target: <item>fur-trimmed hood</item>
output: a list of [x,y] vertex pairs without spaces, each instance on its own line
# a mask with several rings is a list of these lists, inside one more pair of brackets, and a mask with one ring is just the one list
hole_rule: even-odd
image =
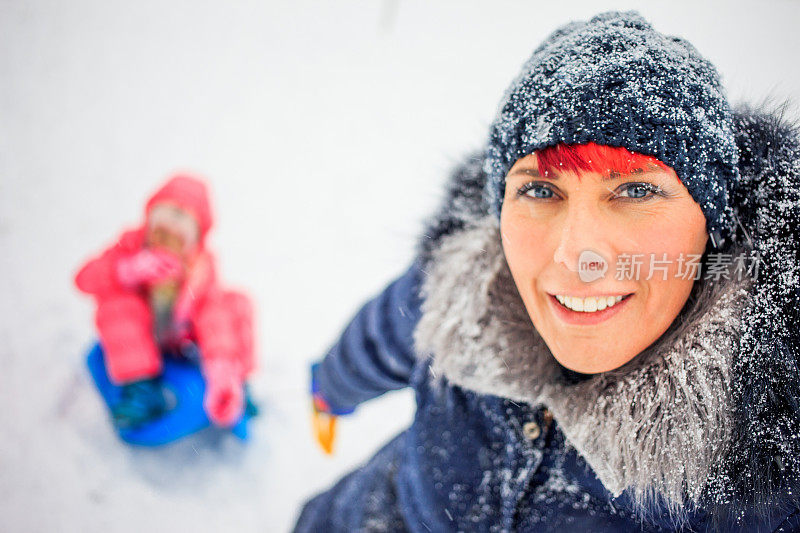
[[640,355],[616,370],[578,379],[558,364],[532,324],[513,281],[503,253],[497,219],[491,215],[482,192],[485,181],[481,156],[470,156],[453,174],[440,210],[428,221],[418,248],[426,275],[422,287],[422,314],[413,335],[418,356],[433,356],[432,371],[467,389],[549,408],[570,444],[581,454],[607,489],[615,496],[627,489],[642,510],[662,500],[678,518],[693,504],[712,509],[716,517],[729,517],[745,508],[766,512],[771,505],[796,505],[794,493],[800,477],[800,370],[800,319],[800,149],[797,125],[784,118],[785,105],[771,109],[741,105],[734,112],[741,178],[730,195],[740,225],[735,240],[709,253],[759,256],[756,276],[698,280],[684,309],[666,332]]

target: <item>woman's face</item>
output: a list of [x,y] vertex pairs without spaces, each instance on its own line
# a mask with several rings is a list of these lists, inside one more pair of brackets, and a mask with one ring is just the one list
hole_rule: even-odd
[[639,172],[625,175],[603,175],[593,172],[573,173],[551,173],[546,177],[539,175],[535,153],[517,160],[506,177],[506,187],[501,216],[502,244],[509,267],[531,320],[557,360],[565,367],[581,373],[597,373],[615,369],[629,361],[655,341],[672,323],[687,300],[698,272],[691,265],[698,265],[708,239],[703,212],[673,171],[651,165]]

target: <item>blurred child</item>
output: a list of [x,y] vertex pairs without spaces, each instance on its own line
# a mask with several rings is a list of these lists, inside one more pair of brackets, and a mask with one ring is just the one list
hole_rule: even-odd
[[121,428],[135,427],[162,415],[167,410],[167,401],[158,378],[162,371],[162,353],[185,357],[193,346],[199,347],[199,364],[206,383],[204,406],[210,420],[218,426],[231,426],[241,418],[245,405],[244,381],[254,368],[253,308],[247,295],[231,290],[223,290],[217,283],[214,258],[205,245],[205,238],[212,225],[212,214],[206,185],[199,178],[181,174],[170,178],[146,203],[143,223],[138,227],[124,231],[114,244],[84,264],[75,277],[75,283],[80,290],[93,295],[97,303],[95,319],[109,377],[114,384],[122,386],[122,400],[113,409],[114,423]]

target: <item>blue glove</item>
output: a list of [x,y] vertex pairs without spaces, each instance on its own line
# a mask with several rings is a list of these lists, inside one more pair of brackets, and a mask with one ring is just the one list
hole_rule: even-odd
[[319,389],[317,375],[321,366],[321,362],[316,362],[311,364],[311,392],[314,404],[319,411],[338,416],[352,414],[356,408],[346,409],[332,409],[328,401],[323,396]]

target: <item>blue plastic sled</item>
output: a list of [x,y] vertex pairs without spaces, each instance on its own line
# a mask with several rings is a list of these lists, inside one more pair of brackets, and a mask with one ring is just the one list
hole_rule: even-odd
[[[156,446],[168,443],[211,426],[203,407],[203,401],[205,382],[197,365],[189,360],[184,361],[173,357],[164,357],[162,384],[172,392],[176,404],[163,416],[145,425],[130,429],[118,429],[119,436],[125,441],[131,444],[145,446]],[[110,411],[121,399],[121,387],[111,383],[107,374],[102,347],[98,341],[87,355],[87,365],[97,388]],[[250,416],[246,414],[231,430],[236,436],[243,440],[247,439],[247,424]]]

